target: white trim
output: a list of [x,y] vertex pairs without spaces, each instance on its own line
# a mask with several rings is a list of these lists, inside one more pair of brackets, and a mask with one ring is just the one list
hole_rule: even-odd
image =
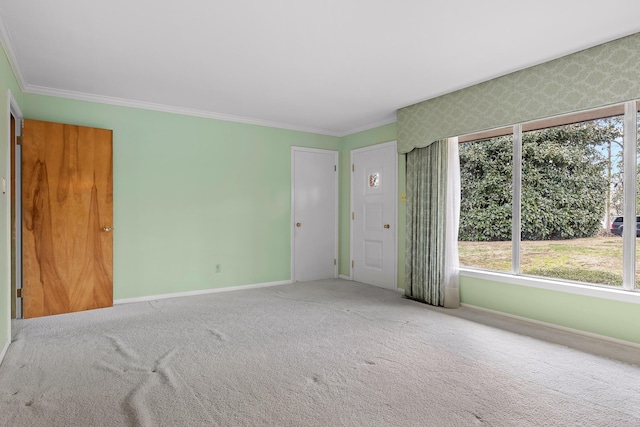
[[[10,153],[12,141],[11,136],[11,116],[13,115],[15,120],[16,136],[21,133],[22,113],[10,89],[7,90],[7,134],[6,138],[7,144],[5,147],[7,156],[6,165],[7,175],[6,179],[7,183],[7,190],[5,195],[6,199],[6,222],[5,224],[7,236],[11,236],[11,181],[11,172],[15,166],[11,164],[11,158]],[[11,290],[11,264],[13,261],[11,257],[11,239],[7,239],[6,248],[8,256],[8,267],[6,273],[6,281],[7,287],[6,294],[7,304],[5,309],[7,324],[6,333],[10,340],[11,335],[11,303],[12,299]]]
[[[386,142],[373,144],[359,148],[351,150],[351,153],[356,153],[363,152],[380,149],[387,148],[391,146],[398,148],[397,147],[397,140],[393,140]],[[397,155],[396,158],[397,160]]]
[[522,178],[522,124],[515,124],[513,128],[512,168],[513,169],[512,184],[512,235],[511,239],[512,243],[512,264],[511,269],[512,273],[516,274],[520,273],[520,262],[521,226],[521,200]]
[[[396,171],[396,185],[394,189],[395,196],[393,205],[394,207],[394,241],[393,284],[393,289],[397,289],[398,264],[398,192],[399,178],[397,144],[397,140],[393,140],[385,143],[374,144],[356,149],[350,151],[350,165],[354,165],[354,154],[369,151],[391,147],[395,147],[394,154],[394,167]],[[349,265],[350,277],[354,277],[352,263],[354,259],[353,246],[354,248],[353,225],[352,219],[349,219],[350,239],[350,256]],[[354,213],[354,191],[353,170],[349,168],[350,212]]]
[[12,140],[11,137],[11,92],[9,91],[7,97],[7,134],[6,139],[7,143],[4,148],[6,155],[6,168],[7,178],[3,177],[5,181],[6,190],[5,194],[0,194],[0,196],[5,198],[6,203],[5,212],[5,228],[7,239],[5,243],[7,257],[8,257],[6,265],[8,267],[5,272],[5,277],[4,281],[7,288],[5,294],[6,304],[2,315],[7,324],[5,332],[9,340],[11,336],[11,247],[11,202],[11,185],[10,180],[12,167],[10,152]]
[[351,281],[352,279],[352,277],[347,275],[338,275],[338,278],[345,280],[347,280]]
[[353,128],[346,132],[339,133],[337,136],[342,137],[365,131],[389,124],[397,122],[397,111],[394,111],[384,118],[379,120],[374,121],[364,125]]
[[640,344],[615,338],[590,332],[563,326],[516,315],[469,304],[462,303],[461,306],[475,310],[509,318],[529,323],[579,335],[600,340],[631,347],[636,349],[640,349]]
[[111,105],[149,110],[218,120],[241,123],[295,131],[338,137],[343,137],[397,122],[396,111],[383,119],[379,120],[344,131],[337,131],[314,127],[294,125],[286,123],[227,114],[188,108],[122,98],[59,89],[55,89],[33,85],[21,85],[23,93],[41,95]]
[[9,102],[8,106],[9,112],[13,114],[16,120],[17,129],[16,136],[22,136],[22,125],[23,115],[19,106],[12,93],[10,89],[8,89],[8,98]]
[[335,161],[334,191],[335,203],[335,208],[334,217],[335,221],[334,240],[334,258],[336,261],[334,267],[334,273],[333,278],[338,277],[339,241],[339,159],[340,161],[339,151],[335,150],[292,146],[291,149],[291,223],[290,239],[291,265],[291,281],[295,283],[295,221],[295,159],[294,152],[301,152],[327,154],[333,154]]
[[290,153],[290,276],[291,282],[295,282],[295,211],[295,149],[292,145]]
[[354,261],[354,257],[353,244],[354,240],[353,233],[353,226],[354,204],[353,178],[354,174],[354,150],[350,151],[349,166],[348,170],[349,184],[350,199],[349,210],[348,221],[350,233],[349,244],[349,261],[348,263],[349,275],[353,281],[354,273],[353,269]]
[[1,366],[2,362],[11,343],[11,339],[9,338],[5,343],[1,351],[0,352],[0,364]]
[[460,277],[465,277],[497,282],[520,286],[530,287],[578,295],[605,299],[636,304],[640,304],[640,292],[633,291],[575,282],[555,280],[551,279],[524,276],[462,267],[460,270]]
[[195,109],[121,98],[59,89],[55,89],[20,83],[23,93],[41,95],[89,102],[163,112],[240,123],[324,135],[336,137],[343,137],[397,122],[397,117],[395,111],[385,118],[343,131],[338,131],[306,126],[301,126],[280,122],[246,117]]
[[6,54],[7,58],[19,85],[21,90],[24,92],[24,88],[27,87],[26,81],[19,65],[13,46],[12,40],[6,26],[6,25],[0,13],[0,42]]
[[633,290],[635,286],[636,260],[636,226],[629,226],[636,223],[636,194],[637,153],[636,149],[637,143],[637,121],[638,115],[635,101],[631,101],[624,104],[623,146],[624,186],[623,190],[624,196],[624,204],[623,208],[624,220],[623,224],[628,224],[623,229],[623,288],[627,290]]
[[112,105],[156,111],[197,117],[269,127],[339,137],[340,133],[318,128],[302,126],[296,126],[280,122],[245,117],[175,106],[101,95],[90,94],[81,92],[47,88],[39,86],[27,85],[23,90],[24,93],[42,95]]
[[261,288],[279,286],[293,283],[289,280],[285,281],[269,282],[263,283],[234,286],[219,288],[207,289],[192,291],[181,292],[138,297],[117,299],[113,301],[114,305],[126,304],[130,303],[151,301],[155,300],[173,298],[192,296],[202,295],[214,293],[226,292],[243,290]]
[[[15,252],[16,258],[9,257],[9,263],[15,263],[16,275],[16,289],[21,288],[22,270],[22,258],[21,254],[22,234],[21,224],[22,202],[21,197],[15,197],[16,231],[16,243],[17,247]],[[10,89],[8,89],[8,147],[9,153],[14,142],[11,139],[11,116],[14,116],[15,136],[17,137],[22,136],[23,115],[19,106]],[[15,156],[16,164],[11,164],[10,157],[8,154],[9,169],[7,173],[10,180],[14,167],[15,169],[14,177],[16,181],[14,187],[17,195],[21,193],[22,184],[21,179],[21,168],[20,164],[21,154],[21,146],[16,146]],[[18,300],[15,296],[10,294],[11,286],[11,275],[9,270],[9,310],[10,313],[11,300],[15,298],[16,304],[16,318],[22,318],[22,299]],[[9,235],[11,235],[11,182],[8,182],[8,209],[7,214],[9,231]],[[9,242],[9,250],[8,254],[12,254],[11,247],[11,242]]]

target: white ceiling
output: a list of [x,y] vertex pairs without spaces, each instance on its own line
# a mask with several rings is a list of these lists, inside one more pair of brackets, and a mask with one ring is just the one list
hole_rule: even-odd
[[342,136],[395,120],[395,109],[640,31],[640,0],[549,0],[527,1],[499,0],[178,0],[0,0],[0,34],[23,91],[99,101]]

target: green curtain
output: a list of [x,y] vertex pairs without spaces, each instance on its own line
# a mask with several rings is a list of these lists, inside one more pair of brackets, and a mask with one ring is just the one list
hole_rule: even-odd
[[407,200],[405,296],[436,306],[444,306],[445,286],[445,255],[446,231],[447,163],[448,144],[446,139],[437,141],[426,147],[413,150],[407,154]]

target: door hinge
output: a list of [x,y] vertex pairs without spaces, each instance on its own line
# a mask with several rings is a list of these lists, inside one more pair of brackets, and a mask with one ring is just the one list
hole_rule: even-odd
[[354,268],[354,261],[353,259],[351,264],[352,268]]
[[352,172],[356,171],[355,170],[355,166],[356,165],[352,164]]
[[16,139],[16,144],[21,146],[22,144],[23,139],[22,136],[17,136]]
[[18,298],[22,298],[22,289],[16,289],[16,297]]
[[337,261],[338,260],[334,259],[334,265],[337,265]]
[[356,219],[354,217],[354,212],[352,212],[352,220]]
[[337,165],[334,165],[334,171],[338,172],[337,171]]

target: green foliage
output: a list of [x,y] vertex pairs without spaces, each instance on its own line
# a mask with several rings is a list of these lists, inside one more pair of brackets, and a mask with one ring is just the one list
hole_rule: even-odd
[[[527,240],[563,239],[594,236],[601,227],[608,185],[607,172],[608,159],[602,149],[604,143],[620,137],[619,127],[601,120],[523,133],[522,147],[523,161],[522,192],[522,239]],[[477,241],[511,240],[512,160],[512,136],[460,144],[461,190],[461,201],[460,240]]]
[[459,235],[460,240],[478,241],[499,240],[510,240],[511,236],[512,162],[512,137],[500,137],[478,142],[461,144],[459,148],[461,180],[461,213]]

